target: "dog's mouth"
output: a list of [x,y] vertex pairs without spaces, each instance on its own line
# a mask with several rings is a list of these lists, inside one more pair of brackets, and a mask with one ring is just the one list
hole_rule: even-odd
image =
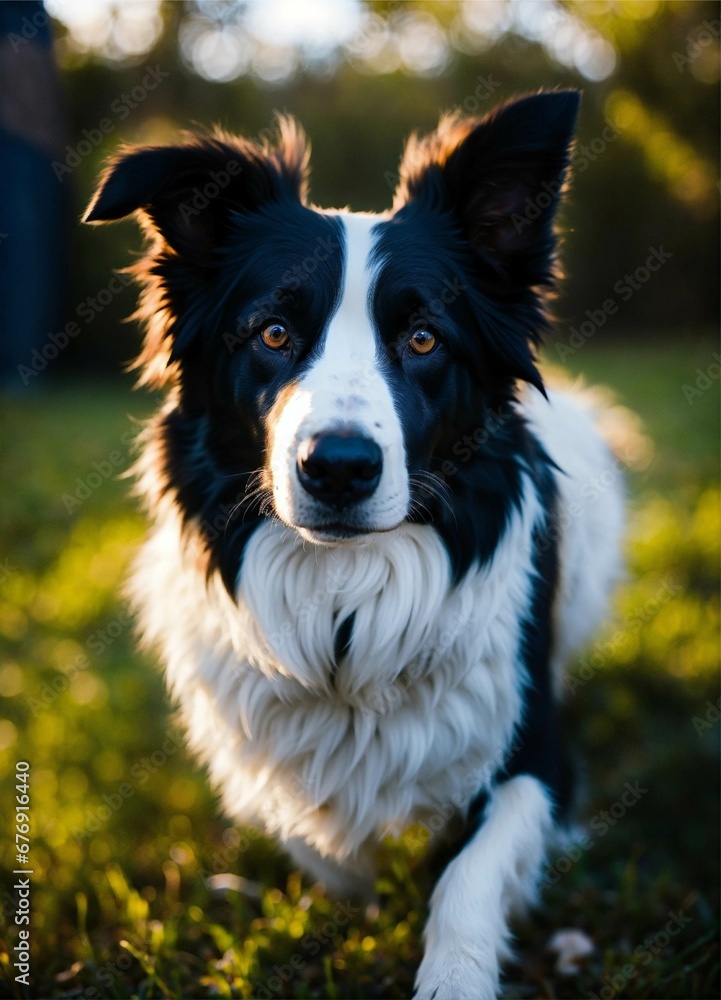
[[394,530],[400,525],[386,527],[358,526],[343,520],[338,520],[314,525],[292,525],[302,538],[315,544],[324,545],[358,545],[368,541],[376,535]]

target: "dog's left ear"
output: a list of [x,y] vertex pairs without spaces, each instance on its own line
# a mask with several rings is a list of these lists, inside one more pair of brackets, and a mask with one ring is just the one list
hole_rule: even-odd
[[501,280],[514,286],[551,284],[554,243],[553,221],[567,172],[580,97],[576,91],[558,91],[529,96],[497,108],[480,122],[453,118],[444,119],[436,132],[422,139],[411,138],[400,167],[400,181],[394,204],[395,210],[410,201],[426,198],[436,205],[452,211],[469,243],[493,268]]
[[111,222],[139,211],[144,227],[179,255],[201,264],[213,261],[213,251],[222,246],[232,228],[234,213],[245,214],[260,210],[267,203],[287,198],[304,201],[307,181],[308,149],[302,130],[290,119],[280,117],[277,145],[273,147],[221,134],[195,136],[184,144],[126,149],[113,159],[106,169],[83,220],[90,223]]

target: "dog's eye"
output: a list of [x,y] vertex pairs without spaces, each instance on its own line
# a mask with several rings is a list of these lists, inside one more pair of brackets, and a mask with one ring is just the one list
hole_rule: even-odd
[[415,354],[422,355],[429,354],[435,347],[437,343],[437,338],[432,332],[426,329],[418,329],[412,334],[409,342],[411,349]]
[[261,333],[261,337],[266,346],[273,350],[279,350],[285,348],[289,343],[290,338],[287,330],[281,323],[273,322],[264,327]]

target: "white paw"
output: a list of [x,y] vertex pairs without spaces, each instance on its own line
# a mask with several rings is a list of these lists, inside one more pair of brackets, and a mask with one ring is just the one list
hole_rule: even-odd
[[489,958],[487,963],[480,961],[477,954],[460,953],[453,951],[445,955],[425,956],[417,973],[414,1000],[496,1000],[499,995],[499,979],[497,961]]

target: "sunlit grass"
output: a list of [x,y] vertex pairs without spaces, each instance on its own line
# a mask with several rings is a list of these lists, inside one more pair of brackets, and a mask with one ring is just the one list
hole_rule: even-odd
[[[2,404],[4,489],[0,495],[0,639],[4,653],[0,669],[0,777],[3,807],[13,801],[15,761],[26,759],[32,767],[33,991],[12,982],[8,907],[0,927],[0,970],[4,996],[409,997],[419,955],[427,885],[416,840],[387,845],[382,855],[381,908],[364,913],[353,900],[332,900],[291,871],[280,851],[253,830],[237,829],[219,812],[213,793],[185,750],[156,667],[138,653],[119,589],[144,523],[127,498],[128,484],[116,476],[131,463],[128,412],[145,415],[150,405],[121,387],[94,388],[78,384]],[[717,385],[691,406],[680,391],[714,345],[693,342],[683,347],[583,347],[574,370],[612,384],[623,403],[639,411],[656,446],[651,464],[630,478],[629,578],[618,595],[615,617],[570,671],[579,681],[569,691],[566,722],[588,765],[588,794],[581,811],[588,820],[617,802],[627,781],[647,789],[634,807],[552,880],[543,911],[519,927],[519,966],[509,970],[510,996],[578,997],[598,993],[630,962],[635,970],[617,995],[640,997],[702,997],[718,995],[714,915],[717,905],[717,725],[719,504]],[[560,977],[546,948],[554,929],[576,927],[591,935],[597,949],[575,978]],[[691,922],[646,961],[633,954],[681,908]],[[15,868],[6,819],[1,850],[6,869]],[[78,501],[94,470],[101,479]]]

